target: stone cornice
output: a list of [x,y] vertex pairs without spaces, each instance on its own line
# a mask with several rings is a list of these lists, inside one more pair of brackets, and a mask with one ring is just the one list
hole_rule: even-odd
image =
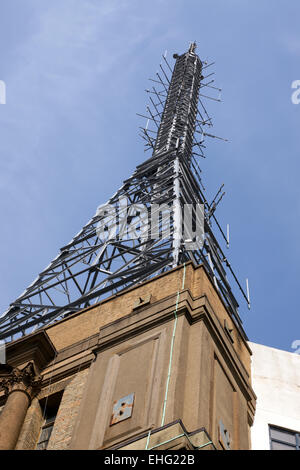
[[31,361],[34,363],[35,370],[39,373],[52,361],[56,354],[56,350],[45,330],[40,331],[6,344],[6,360],[9,365],[13,367],[19,367]]
[[[92,310],[113,300],[119,297],[126,296],[130,292],[137,290],[141,287],[163,278],[167,276],[176,271],[183,270],[183,263],[181,265],[169,270],[143,282],[139,284],[130,287],[130,288],[122,290],[104,299],[97,303],[83,309],[70,315],[65,318],[58,321],[48,326],[47,329],[54,328],[59,324],[66,322],[70,319],[79,316],[88,311]],[[191,260],[184,264],[187,269],[190,265],[194,271],[198,269],[203,270],[214,291],[225,310],[229,316],[234,322],[238,332],[240,335],[242,340],[246,346],[250,351],[248,344],[248,338],[245,332],[241,323],[234,319],[222,297],[219,291],[215,287],[206,267],[202,264],[197,265]]]
[[[248,402],[251,408],[250,403],[255,401],[256,397],[249,383],[249,375],[228,337],[217,316],[205,295],[195,299],[191,296],[190,291],[187,289],[181,292],[179,301],[177,307],[177,316],[185,315],[186,319],[191,325],[196,322],[200,321],[204,321],[219,345],[223,357],[227,358],[226,362],[229,366],[235,378],[239,383]],[[132,337],[152,329],[160,324],[170,321],[174,318],[174,309],[177,299],[177,295],[172,295],[164,299],[149,305],[109,324],[100,329],[98,340],[98,344],[91,349],[96,356],[103,351],[127,340]]]

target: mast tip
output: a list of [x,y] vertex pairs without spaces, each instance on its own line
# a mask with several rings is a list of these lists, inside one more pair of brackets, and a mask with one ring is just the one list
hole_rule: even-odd
[[194,53],[197,47],[197,45],[195,41],[190,43],[189,51],[190,53]]

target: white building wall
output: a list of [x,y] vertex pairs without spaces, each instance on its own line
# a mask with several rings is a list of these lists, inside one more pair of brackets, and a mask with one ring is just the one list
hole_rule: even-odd
[[270,449],[269,433],[269,424],[300,432],[300,355],[293,353],[272,348],[266,346],[253,343],[248,343],[253,353],[252,360],[252,386],[257,396],[257,405],[254,423],[251,432],[252,450],[266,450]]

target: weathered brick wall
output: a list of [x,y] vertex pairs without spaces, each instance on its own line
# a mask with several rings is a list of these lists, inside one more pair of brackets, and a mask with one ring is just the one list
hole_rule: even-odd
[[76,374],[74,377],[65,389],[50,439],[47,450],[63,450],[68,448],[72,435],[78,413],[88,374],[88,368]]
[[[184,289],[188,289],[194,299],[205,295],[210,314],[211,321],[215,322],[218,331],[223,331],[225,319],[229,328],[233,328],[234,344],[229,343],[230,348],[234,348],[245,367],[249,369],[250,356],[248,347],[240,336],[233,322],[216,292],[213,284],[208,278],[203,267],[195,268],[189,263],[185,270],[181,267],[146,283],[119,294],[104,302],[86,309],[46,328],[47,333],[58,351],[58,361],[51,364],[42,372],[46,380],[51,379],[50,384],[44,388],[33,402],[28,411],[16,449],[35,449],[39,437],[43,419],[39,401],[52,394],[64,390],[62,398],[48,447],[49,450],[62,450],[70,448],[80,407],[86,384],[89,370],[84,368],[89,366],[93,358],[90,349],[100,329],[112,322],[127,316],[125,322],[129,321],[129,316],[133,311],[134,302],[140,297],[144,298],[151,293],[151,305],[147,308],[152,308],[155,314],[160,307],[156,302],[173,295],[173,299],[168,299],[172,303],[177,292],[182,289],[183,277],[185,280]],[[190,343],[186,342],[185,347],[191,356],[189,365],[195,356],[203,350],[208,350],[203,343],[211,344],[209,357],[214,357],[213,350],[214,345],[208,330],[203,329],[204,333],[200,336],[197,326],[197,331]],[[202,363],[203,370],[212,366],[209,358],[203,358]],[[208,377],[208,383],[207,397],[211,396],[210,388],[215,379]],[[201,419],[195,423],[195,427],[204,422],[204,411]],[[211,422],[210,411],[205,414],[207,423]],[[195,373],[198,373],[199,366],[198,361],[195,366]],[[210,410],[209,403],[201,407]],[[189,413],[185,412],[185,416],[193,416],[193,412]],[[95,335],[94,340],[88,339],[90,335]],[[190,382],[185,390],[191,390]],[[109,328],[118,328],[118,323]],[[181,398],[182,394],[180,387],[178,392]],[[189,333],[186,336],[191,338],[193,334]],[[197,389],[202,390],[201,382]],[[95,382],[95,390],[99,383]],[[187,399],[187,407],[191,400]],[[186,298],[191,298],[185,292]],[[183,414],[180,410],[178,417]],[[186,383],[182,377],[182,384]],[[163,301],[166,309],[166,300]]]
[[[182,283],[183,269],[178,269],[161,278],[161,276],[148,282],[143,285],[139,285],[122,294],[116,296],[95,306],[90,307],[77,314],[74,314],[68,318],[47,327],[46,331],[57,350],[65,348],[90,336],[98,333],[100,328],[131,313],[135,302],[139,297],[143,298],[151,294],[151,303],[173,294],[177,292]],[[191,265],[189,269],[193,269]]]
[[52,385],[42,390],[38,397],[33,400],[29,408],[16,446],[16,450],[35,450],[44,420],[43,413],[39,400],[60,390],[64,389],[63,395],[50,440],[48,446],[48,450],[61,449],[67,449],[70,441],[78,412],[88,372],[88,370],[83,370],[75,375],[72,379],[68,379]]
[[41,427],[43,422],[43,415],[41,407],[37,398],[35,398],[32,402],[28,410],[18,441],[16,446],[16,450],[31,450],[35,449],[39,436]]
[[[49,326],[46,331],[57,350],[63,349],[92,335],[97,334],[100,328],[131,313],[133,308],[134,303],[139,297],[143,298],[151,293],[151,303],[158,301],[181,290],[184,273],[183,266],[128,290],[98,304],[85,309],[81,312],[73,315],[66,319]],[[196,268],[190,263],[186,265],[184,289],[189,289],[191,294],[194,298],[199,296],[206,295],[210,304],[218,317],[223,327],[226,319],[229,328],[233,330],[234,342],[233,346],[250,375],[250,359],[249,348],[245,340],[242,339],[236,328],[232,319],[226,310],[213,284],[205,272],[203,265]]]
[[61,391],[64,390],[69,383],[72,379],[73,378],[68,378],[60,381],[54,384],[52,383],[41,390],[38,396],[39,401],[40,400],[46,397]]

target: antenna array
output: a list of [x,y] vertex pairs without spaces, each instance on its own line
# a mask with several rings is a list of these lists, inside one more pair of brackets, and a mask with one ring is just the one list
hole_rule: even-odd
[[[238,327],[244,335],[238,311],[238,303],[231,289],[227,274],[232,275],[248,305],[250,305],[248,280],[246,295],[213,232],[215,226],[228,247],[229,243],[229,226],[225,235],[216,217],[215,212],[225,193],[222,185],[211,203],[207,201],[201,176],[200,159],[205,158],[206,138],[225,140],[212,133],[213,123],[204,103],[206,99],[220,101],[220,97],[208,96],[208,90],[218,94],[222,91],[214,85],[213,73],[208,70],[214,63],[203,63],[195,52],[196,44],[192,43],[186,53],[173,56],[175,60],[174,69],[169,63],[165,54],[154,79],[150,80],[151,86],[147,91],[149,99],[145,114],[139,114],[146,119],[145,127],[140,127],[140,134],[145,144],[145,149],[153,154],[135,169],[133,174],[105,204],[99,207],[95,215],[69,243],[61,248],[59,254],[38,276],[35,280],[10,306],[0,319],[0,338],[8,341],[25,335],[100,301],[104,298],[142,282],[190,260],[196,265],[203,264]],[[194,207],[199,205],[203,206],[204,235],[202,240],[193,240],[192,228],[185,240],[180,237],[181,215],[183,206]],[[162,206],[170,211],[170,224],[168,236],[149,236],[149,228],[143,209],[156,218],[158,233],[165,233],[164,220],[159,213]],[[198,216],[192,208],[194,223]],[[187,246],[190,241],[194,242],[192,250]],[[116,224],[119,231],[116,235]]]

